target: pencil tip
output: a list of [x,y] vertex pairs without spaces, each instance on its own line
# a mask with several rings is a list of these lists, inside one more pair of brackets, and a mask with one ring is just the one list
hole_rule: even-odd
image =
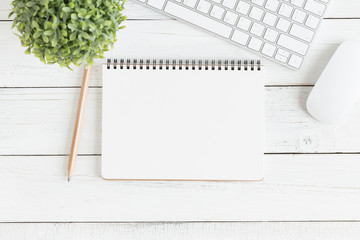
[[68,177],[68,182],[70,182],[71,178],[72,177]]

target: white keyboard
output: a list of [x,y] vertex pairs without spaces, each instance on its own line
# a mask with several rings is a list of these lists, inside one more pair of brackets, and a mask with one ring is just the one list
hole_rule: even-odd
[[246,48],[287,66],[296,69],[300,69],[303,63],[306,54],[317,30],[327,7],[329,0],[134,0],[172,17],[179,19],[206,30],[231,42]]

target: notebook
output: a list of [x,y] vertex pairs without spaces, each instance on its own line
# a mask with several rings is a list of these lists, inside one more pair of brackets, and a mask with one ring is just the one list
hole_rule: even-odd
[[102,176],[106,179],[141,180],[261,180],[263,175],[264,112],[263,114],[264,74],[260,61],[250,61],[166,60],[109,60],[103,65],[102,136]]

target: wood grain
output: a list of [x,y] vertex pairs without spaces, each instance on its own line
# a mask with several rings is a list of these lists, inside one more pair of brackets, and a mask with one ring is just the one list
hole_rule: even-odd
[[358,155],[329,155],[270,155],[265,157],[265,178],[261,182],[165,182],[106,181],[100,177],[100,157],[79,157],[71,183],[66,180],[66,157],[35,156],[19,157],[0,157],[1,166],[0,171],[0,222],[82,222],[93,221],[97,222],[108,221],[307,221],[312,220],[321,221],[360,220],[360,167]]
[[[351,17],[353,18],[360,17],[360,2],[355,0],[330,0],[331,4],[327,13],[325,17],[338,18],[346,18]],[[151,20],[156,19],[169,19],[161,14],[154,11],[146,8],[130,0],[125,5],[125,11],[124,13],[130,20],[135,19],[147,19]],[[11,0],[0,0],[0,20],[7,20],[11,8],[10,7]]]
[[358,240],[360,237],[360,223],[352,223],[330,222],[322,223],[313,222],[309,223],[151,223],[141,223],[133,224],[117,223],[99,224],[83,223],[79,224],[73,223],[56,223],[45,224],[41,223],[29,224],[0,224],[0,239],[6,239],[27,240],[31,239],[46,240],[62,240],[66,239],[87,240],[97,240],[101,239],[112,240],[124,239],[129,240],[181,240],[185,239],[192,240],[233,240],[237,239],[268,240],[301,240],[305,239],[310,240]]
[[[258,58],[258,56],[236,46],[191,27],[173,20],[163,20],[159,21],[128,21],[125,29],[118,32],[119,41],[115,44],[115,48],[105,55],[114,58],[175,58],[220,59]],[[0,87],[38,87],[81,86],[82,67],[72,71],[56,66],[43,64],[33,56],[24,54],[24,50],[15,36],[10,30],[11,22],[0,22],[0,42],[1,40],[0,51],[5,54],[0,54]],[[299,71],[293,71],[270,61],[264,60],[267,72],[266,85],[305,85],[314,84],[339,44],[348,39],[360,40],[360,19],[358,20],[325,20],[321,30],[314,44],[309,53],[308,58],[303,69]],[[106,60],[100,60],[92,67],[91,86],[101,86],[101,64]]]
[[[0,89],[0,155],[23,154],[68,154],[71,141],[71,135],[76,113],[76,106],[80,89],[53,88],[27,89],[13,89]],[[360,101],[343,124],[334,126],[320,124],[309,115],[305,108],[305,103],[311,87],[289,87],[285,88],[269,87],[266,91],[265,111],[266,139],[265,152],[270,153],[315,153],[360,152],[360,121]],[[82,154],[101,154],[101,89],[92,87],[89,91],[78,152]]]

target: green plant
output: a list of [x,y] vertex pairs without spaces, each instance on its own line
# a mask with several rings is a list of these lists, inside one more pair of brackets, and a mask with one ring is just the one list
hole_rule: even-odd
[[12,10],[8,17],[15,14],[12,28],[16,27],[19,33],[18,36],[23,46],[28,48],[24,51],[28,54],[32,53],[43,62],[49,64],[57,63],[61,66],[70,67],[71,63],[77,66],[85,62],[86,66],[92,65],[94,58],[104,58],[104,51],[108,51],[116,40],[116,31],[121,28],[120,24],[127,18],[121,14],[125,0],[14,0],[12,3]]

